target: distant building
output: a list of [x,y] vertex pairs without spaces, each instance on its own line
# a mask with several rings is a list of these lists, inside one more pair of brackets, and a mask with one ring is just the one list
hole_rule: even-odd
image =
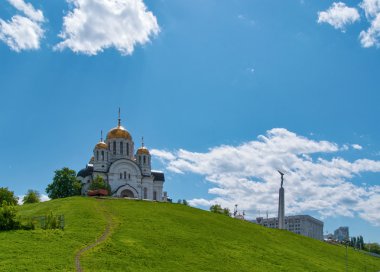
[[[294,233],[298,234],[319,240],[323,240],[323,222],[308,215],[296,215],[294,216],[285,216],[285,229]],[[272,218],[267,218],[259,217],[252,221],[260,225],[271,228],[278,228],[278,217]]]
[[340,227],[334,231],[334,239],[340,242],[347,240],[349,240],[349,227],[345,226],[344,227]]

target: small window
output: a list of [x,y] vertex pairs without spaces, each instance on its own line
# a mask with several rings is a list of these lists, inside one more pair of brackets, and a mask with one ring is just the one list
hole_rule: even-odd
[[116,143],[114,140],[113,145],[113,153],[115,156],[116,152]]
[[103,162],[104,160],[104,151],[101,151],[101,156]]
[[147,157],[143,156],[143,163],[146,164],[146,158]]
[[120,179],[122,179],[122,173],[120,173]]
[[126,179],[126,171],[124,171],[124,179]]
[[120,154],[123,154],[123,142],[120,142]]
[[97,151],[96,154],[96,160],[99,160],[99,151]]
[[148,190],[145,186],[144,189],[144,199],[145,199],[149,198],[147,196]]
[[141,164],[141,156],[139,156],[139,164]]
[[128,179],[130,180],[131,179],[131,175],[129,173],[128,175]]
[[126,146],[126,153],[128,157],[129,155],[129,144],[127,141]]
[[155,190],[153,193],[153,200],[157,200],[157,193]]

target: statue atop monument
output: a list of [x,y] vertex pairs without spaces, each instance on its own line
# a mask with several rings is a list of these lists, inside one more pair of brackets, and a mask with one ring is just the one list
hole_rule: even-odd
[[280,172],[282,171],[276,170],[280,173],[281,177],[281,189],[283,187],[283,183],[284,179],[283,180],[284,173]]
[[280,172],[282,171],[276,170],[280,173],[281,177],[281,186],[279,190],[278,217],[278,228],[281,229],[286,229],[285,222],[285,198],[283,184],[283,179],[284,173]]

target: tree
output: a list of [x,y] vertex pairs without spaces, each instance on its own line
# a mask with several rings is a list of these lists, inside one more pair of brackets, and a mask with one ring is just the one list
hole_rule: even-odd
[[80,195],[81,186],[80,182],[76,179],[76,172],[66,167],[55,171],[55,175],[52,183],[47,186],[46,191],[48,195],[51,199],[62,198],[78,195]]
[[223,214],[229,216],[231,215],[230,210],[228,208],[224,208],[223,210]]
[[38,191],[29,189],[27,193],[23,198],[23,204],[38,203],[40,202],[40,193]]
[[5,201],[7,203],[13,205],[17,205],[18,203],[18,197],[14,196],[14,192],[7,189],[9,188],[6,187],[0,187],[0,205]]
[[211,212],[225,215],[230,216],[231,214],[230,215],[230,210],[227,208],[222,208],[220,204],[215,204],[211,206],[210,209]]
[[90,190],[104,189],[107,190],[109,195],[111,194],[111,189],[110,185],[106,182],[104,180],[101,176],[97,175],[95,179],[92,182],[89,187]]
[[16,210],[13,204],[9,203],[4,200],[0,206],[0,230],[11,230],[20,228],[20,224],[18,220],[17,222],[16,215]]
[[222,209],[221,205],[217,204],[215,204],[210,207],[210,211],[214,213],[221,213],[219,214],[223,213],[223,209]]
[[185,199],[183,199],[182,202],[183,205],[188,206],[189,206],[189,204],[187,200]]

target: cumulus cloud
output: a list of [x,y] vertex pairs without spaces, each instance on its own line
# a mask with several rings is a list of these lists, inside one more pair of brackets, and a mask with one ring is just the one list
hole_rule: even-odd
[[[379,48],[380,46],[380,0],[364,0],[358,6],[364,11],[366,20],[369,22],[370,26],[366,30],[362,30],[359,35],[359,39],[362,47],[367,48],[375,46]],[[346,25],[351,24],[359,20],[360,16],[356,8],[347,7],[345,3],[339,2],[333,4],[327,11],[318,12],[318,23],[327,23],[333,26],[334,28],[342,30],[344,33]]]
[[24,0],[9,0],[7,1],[17,9],[22,12],[29,18],[34,21],[38,22],[42,22],[44,21],[44,17],[42,12],[41,10],[37,10],[29,3],[25,3]]
[[380,11],[380,0],[364,0],[364,1],[359,4],[359,5],[364,11],[367,18],[372,18],[377,16],[377,15]]
[[44,22],[44,18],[43,14],[41,10],[36,10],[30,3],[26,3],[22,0],[7,0],[11,5],[19,11],[25,14],[25,16],[17,15],[13,16],[10,20],[6,21],[0,18],[0,40],[4,42],[13,50],[17,52],[24,50],[35,50],[40,48],[40,40],[43,38],[44,32],[42,28],[42,23]]
[[357,150],[361,150],[363,147],[361,145],[357,144],[353,144],[352,147],[353,148]]
[[158,34],[160,30],[156,17],[149,11],[142,0],[67,0],[67,2],[73,5],[73,9],[64,18],[63,29],[59,36],[64,40],[56,45],[54,49],[61,50],[68,48],[75,52],[90,55],[95,55],[107,48],[114,47],[124,55],[131,54],[137,44],[144,44],[150,41],[150,37]]
[[218,203],[231,209],[236,203],[252,217],[256,216],[259,210],[264,211],[269,211],[272,215],[276,214],[280,179],[276,170],[279,169],[285,172],[286,208],[288,214],[297,214],[309,212],[317,212],[321,217],[338,216],[359,216],[375,225],[380,226],[380,215],[377,211],[379,207],[380,188],[375,186],[369,187],[360,186],[353,184],[350,180],[364,172],[380,172],[380,161],[361,159],[350,162],[336,155],[340,152],[345,152],[335,143],[327,141],[317,141],[301,136],[282,128],[275,128],[260,136],[255,140],[236,146],[224,145],[211,148],[206,153],[193,152],[181,149],[169,154],[156,150],[151,153],[164,161],[168,170],[177,173],[193,173],[201,175],[214,186],[208,191],[210,199],[197,198],[189,201],[192,205],[201,206],[208,206],[213,203]]
[[371,22],[371,26],[365,31],[361,31],[359,36],[360,40],[362,46],[366,48],[374,46],[380,47],[379,37],[380,39],[380,13],[378,13],[378,14]]
[[318,12],[318,23],[327,23],[331,25],[336,29],[341,29],[339,30],[345,31],[346,24],[347,25],[352,24],[360,19],[359,11],[355,8],[349,7],[345,4],[341,2],[336,2],[338,3],[333,3],[331,7],[325,11]]
[[361,2],[359,6],[364,10],[366,17],[370,23],[370,27],[365,31],[364,30],[360,32],[359,38],[362,46],[366,48],[374,46],[380,47],[379,37],[380,39],[380,0],[363,0],[365,1]]

